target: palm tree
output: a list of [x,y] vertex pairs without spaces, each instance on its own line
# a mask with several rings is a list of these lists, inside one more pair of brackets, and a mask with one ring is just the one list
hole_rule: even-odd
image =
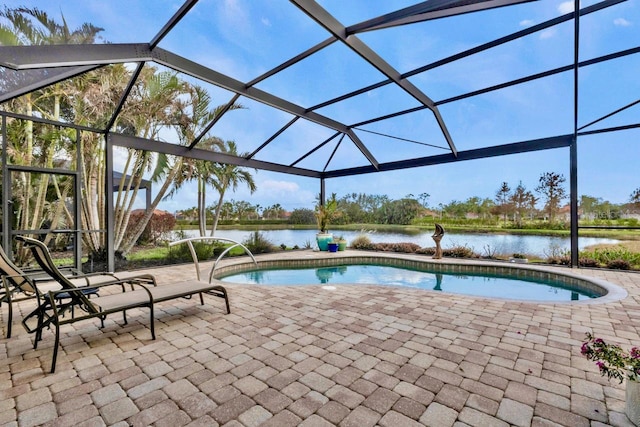
[[[211,230],[211,237],[215,234],[221,211],[225,194],[228,189],[236,190],[240,184],[246,184],[252,194],[257,188],[253,177],[250,172],[238,166],[229,164],[215,164],[213,171],[213,179],[212,183],[219,195],[214,218]],[[241,157],[247,156],[247,153],[237,154],[237,144],[233,141],[226,141],[221,149],[223,153]]]
[[12,30],[10,35],[8,31],[0,31],[0,41],[3,45],[7,41],[13,41],[15,45],[40,45],[63,44],[93,44],[99,37],[97,34],[105,30],[88,23],[84,23],[78,28],[72,31],[68,26],[63,14],[61,13],[62,24],[49,17],[47,13],[36,8],[27,8],[23,7],[12,9],[5,6],[4,11],[0,12],[0,16],[4,17],[11,24]]
[[[0,17],[5,18],[4,23],[0,23],[0,45],[39,45],[93,43],[103,29],[87,23],[74,30],[70,30],[63,14],[61,24],[49,17],[47,13],[37,9],[21,8],[11,9],[5,6],[4,10],[0,11]],[[35,179],[30,173],[22,172],[13,184],[21,191],[14,192],[20,213],[17,226],[22,229],[30,229],[39,228],[39,224],[43,222],[47,207],[46,195],[51,180],[55,191],[60,197],[56,204],[61,205],[51,209],[51,217],[49,222],[55,227],[63,214],[70,218],[71,216],[63,202],[70,187],[65,185],[61,188],[55,175],[43,174]],[[16,164],[32,166],[37,158],[40,166],[50,168],[54,167],[54,154],[63,151],[72,139],[66,138],[64,131],[47,130],[43,125],[39,125],[41,149],[34,153],[34,131],[34,123],[29,121],[14,123],[22,128],[23,138],[13,139],[14,154],[12,161]],[[33,115],[35,108],[42,117],[58,121],[61,115],[61,105],[66,97],[65,84],[61,83],[24,96],[10,102],[10,108],[14,111],[22,112],[28,116]],[[15,74],[13,84],[20,85],[19,79],[21,74]]]
[[503,214],[503,218],[506,225],[508,210],[509,212],[509,198],[511,194],[511,190],[507,182],[502,182],[502,183],[499,189],[496,193],[496,200],[498,204],[499,211]]
[[[162,199],[181,169],[182,160],[161,156],[154,156],[149,151],[137,150],[128,150],[128,153],[114,206],[115,236],[114,248],[124,253],[129,252],[145,228],[152,215],[155,208]],[[121,121],[118,126],[131,130],[139,137],[154,139],[166,125],[171,123],[176,112],[180,96],[185,93],[185,83],[178,79],[175,72],[158,72],[152,67],[145,67],[133,90],[128,103],[124,106]],[[134,224],[132,230],[127,231],[131,212],[142,182],[143,173],[154,171],[155,179],[162,179],[163,183],[145,216]]]
[[[127,83],[131,77],[131,72],[122,64],[115,64],[92,71],[70,81],[70,96],[73,100],[74,123],[96,127],[106,127]],[[106,174],[105,167],[104,139],[103,135],[91,132],[81,132],[81,157],[80,166],[83,175],[81,201],[83,228],[87,230],[106,229],[105,206],[106,200],[104,178]],[[105,244],[105,235],[101,233],[83,233],[83,241],[92,253],[98,253]]]
[[[178,131],[181,144],[185,145],[189,144],[203,132],[206,127],[222,112],[225,106],[221,105],[211,109],[211,97],[205,89],[198,85],[191,85],[188,91],[189,97],[180,104],[175,119],[175,126]],[[213,185],[212,179],[215,175],[213,171],[214,166],[211,162],[200,160],[182,159],[182,171],[176,177],[173,187],[165,198],[173,197],[185,183],[196,180],[197,184],[198,199],[197,204],[200,236],[206,236],[206,191],[207,185]],[[198,147],[204,149],[213,151],[224,148],[224,143],[220,138],[208,136],[199,141]],[[234,103],[229,110],[243,108],[242,105]]]

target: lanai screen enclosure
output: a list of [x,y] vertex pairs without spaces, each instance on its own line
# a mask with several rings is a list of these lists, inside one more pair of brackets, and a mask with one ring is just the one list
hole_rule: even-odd
[[[597,136],[600,151],[616,152],[615,138],[624,138],[624,145],[637,144],[626,133],[640,127],[637,117],[640,59],[639,5],[630,1],[614,0],[573,2],[509,0],[350,1],[348,7],[340,0],[300,0],[261,2],[186,1],[182,5],[169,1],[137,2],[113,1],[100,13],[101,2],[60,3],[58,8],[66,15],[73,12],[96,16],[115,14],[108,44],[72,44],[63,37],[0,46],[0,98],[2,125],[2,245],[7,248],[16,234],[46,233],[39,228],[15,225],[10,182],[19,174],[48,174],[68,184],[67,225],[46,231],[72,234],[76,241],[101,235],[112,268],[114,264],[114,197],[91,202],[102,219],[92,223],[82,198],[90,197],[86,166],[85,140],[100,138],[103,173],[95,183],[109,195],[116,184],[113,176],[114,146],[192,159],[218,162],[318,179],[322,199],[327,179],[381,173],[416,168],[496,157],[508,163],[512,154],[561,150],[566,160],[570,192],[572,265],[577,267],[579,154],[582,142]],[[123,111],[138,108],[137,80],[150,69],[167,71],[204,88],[220,107],[192,134],[178,132],[171,123],[159,124],[153,132],[141,133],[144,124],[121,122]],[[120,63],[125,82],[116,93],[93,94],[92,101],[101,100],[100,115],[92,114],[95,104],[56,112],[56,99],[73,96],[62,92],[38,105],[37,92],[73,80],[97,78]],[[40,164],[11,154],[11,123],[45,126],[53,133],[63,133],[71,144],[65,160]],[[212,150],[205,142],[212,134],[235,140],[242,156]],[[514,117],[496,114],[492,104],[519,97],[527,102],[513,102]],[[501,123],[502,132],[468,130],[475,121]],[[15,110],[14,103],[27,97],[32,108]],[[481,114],[469,109],[469,99],[483,107]],[[39,7],[38,2],[24,2],[8,7]],[[75,245],[77,263],[82,255],[82,245]],[[269,133],[246,131],[259,125]],[[74,95],[89,105],[87,93]],[[263,15],[254,13],[259,2]]]

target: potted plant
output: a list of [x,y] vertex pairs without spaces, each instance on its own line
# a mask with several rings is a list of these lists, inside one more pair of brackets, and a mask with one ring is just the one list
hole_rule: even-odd
[[627,353],[620,346],[613,344],[608,344],[600,338],[596,338],[590,333],[586,333],[587,340],[582,344],[581,353],[590,360],[596,361],[596,365],[599,369],[602,376],[606,375],[609,379],[614,378],[622,383],[626,378],[626,401],[625,412],[630,421],[640,427],[640,348],[634,347]]
[[329,242],[333,241],[333,235],[327,231],[328,226],[332,220],[336,218],[338,209],[338,204],[335,193],[332,193],[331,197],[323,204],[319,202],[316,206],[315,211],[316,218],[319,231],[316,236],[318,247],[321,251],[327,251]]
[[345,240],[343,236],[339,236],[333,240],[334,242],[338,244],[338,251],[343,251],[346,249],[347,243],[346,238]]

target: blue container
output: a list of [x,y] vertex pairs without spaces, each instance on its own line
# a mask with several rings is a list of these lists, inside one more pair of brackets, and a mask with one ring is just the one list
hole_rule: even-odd
[[327,251],[328,249],[328,245],[333,239],[333,235],[329,233],[318,233],[316,236],[318,247],[320,251]]
[[337,252],[338,250],[338,243],[335,243],[331,242],[333,243],[328,243],[328,251],[331,252]]

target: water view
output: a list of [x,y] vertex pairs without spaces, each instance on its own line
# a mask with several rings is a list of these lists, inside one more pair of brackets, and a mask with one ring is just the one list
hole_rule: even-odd
[[[511,255],[515,253],[530,255],[541,257],[547,257],[553,253],[570,249],[570,241],[569,237],[468,233],[446,233],[441,243],[443,248],[450,248],[456,246],[467,246],[477,253],[483,255],[489,250],[496,254]],[[269,241],[276,245],[284,244],[289,247],[299,246],[304,247],[309,243],[315,248],[315,230],[301,230],[282,229],[260,231]],[[432,232],[385,232],[378,231],[366,233],[374,243],[414,242],[422,247],[432,247],[436,245],[431,237]],[[246,230],[216,230],[216,236],[230,239],[241,242],[247,239],[254,232]],[[581,250],[589,246],[599,244],[614,244],[620,241],[615,239],[587,237],[580,237],[578,246]],[[349,241],[364,233],[358,231],[341,231],[332,233],[336,236],[340,235]],[[197,230],[185,230],[187,237],[194,237],[199,235]]]

